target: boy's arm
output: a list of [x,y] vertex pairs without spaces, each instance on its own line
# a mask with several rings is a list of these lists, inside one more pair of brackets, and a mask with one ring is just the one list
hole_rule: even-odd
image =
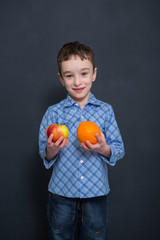
[[96,144],[92,144],[88,141],[86,141],[86,144],[82,143],[82,147],[87,151],[91,151],[90,150],[97,152],[102,155],[108,158],[110,158],[112,153],[111,152],[110,146],[106,143],[106,140],[104,135],[101,131],[101,137],[97,132],[95,135],[97,139],[98,142]]
[[112,107],[110,105],[110,112],[109,116],[110,116],[108,120],[106,120],[106,124],[105,125],[106,127],[103,135],[102,131],[100,137],[97,133],[95,136],[96,136],[98,141],[96,144],[92,144],[88,141],[87,140],[86,145],[84,144],[82,144],[83,148],[87,151],[95,151],[101,154],[102,159],[110,165],[114,166],[115,165],[117,160],[121,159],[124,155],[125,151],[124,150],[124,146],[120,132],[116,121]]
[[66,143],[63,145],[64,142],[62,138],[54,144],[53,142],[52,144],[51,138],[54,136],[50,136],[50,138],[47,137],[46,130],[51,123],[56,122],[56,118],[54,117],[53,116],[53,112],[52,108],[50,113],[50,108],[48,108],[42,119],[40,126],[39,135],[39,153],[43,161],[45,167],[48,169],[54,164],[57,159],[59,150],[66,145]]
[[54,159],[57,155],[60,149],[61,149],[67,146],[68,144],[68,139],[67,139],[62,136],[54,143],[52,142],[53,134],[50,135],[48,139],[47,134],[47,130],[46,128],[45,133],[47,140],[46,155],[46,157],[45,157],[48,162],[49,162]]
[[100,154],[101,154],[102,159],[110,165],[114,166],[115,165],[117,160],[121,159],[124,155],[124,149],[123,142],[116,142],[116,140],[110,145],[107,144],[105,137],[105,136],[101,131],[101,136],[98,136],[100,135],[96,133],[95,135],[98,141],[96,144],[92,144],[88,141],[86,141],[86,144],[82,143],[81,144],[84,149],[84,150],[89,151],[94,151],[99,153]]

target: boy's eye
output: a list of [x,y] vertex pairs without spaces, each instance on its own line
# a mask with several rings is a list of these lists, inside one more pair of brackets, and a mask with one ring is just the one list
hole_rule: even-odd
[[71,75],[66,75],[66,78],[71,78],[73,76]]
[[82,76],[86,76],[88,73],[87,72],[83,72],[82,75]]

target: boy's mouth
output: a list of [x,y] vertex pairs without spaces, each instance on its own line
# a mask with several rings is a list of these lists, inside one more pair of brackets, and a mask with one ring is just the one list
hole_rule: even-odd
[[73,88],[74,91],[78,93],[80,93],[84,90],[84,86],[83,88]]

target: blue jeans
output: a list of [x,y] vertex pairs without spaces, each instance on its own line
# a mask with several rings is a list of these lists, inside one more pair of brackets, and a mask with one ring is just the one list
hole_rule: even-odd
[[108,240],[108,214],[107,205],[108,207],[107,200],[108,202],[107,196],[103,196],[99,197],[82,199],[78,198],[68,198],[60,196],[55,194],[49,193],[49,198],[47,208],[47,212],[49,231],[49,240],[75,240],[75,230],[77,229],[78,240]]

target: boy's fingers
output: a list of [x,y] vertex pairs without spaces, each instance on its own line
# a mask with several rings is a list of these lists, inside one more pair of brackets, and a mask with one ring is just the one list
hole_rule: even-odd
[[63,147],[66,147],[68,144],[68,139],[64,138],[63,144],[64,143]]
[[97,138],[98,142],[101,142],[102,140],[102,132],[100,136],[98,133],[95,133],[95,137]]
[[82,146],[84,150],[89,151],[88,147],[83,143],[81,143],[81,147]]
[[49,145],[51,144],[55,147],[60,149],[66,146],[67,146],[68,143],[68,139],[67,139],[62,136],[55,142],[56,143],[52,142],[52,141],[54,134],[51,134],[48,139],[47,142]]
[[45,131],[46,138],[48,138],[47,132],[48,128],[48,126]]
[[55,143],[55,147],[56,145],[57,147],[63,142],[64,138],[62,135]]
[[65,138],[65,146],[67,146],[69,141],[69,140]]
[[88,141],[86,141],[86,144],[89,149],[92,149],[93,148],[93,144],[92,144]]
[[62,143],[61,141],[60,143],[58,147],[60,148],[58,149],[61,149],[67,146],[68,144],[68,139],[67,139],[63,137]]
[[86,141],[84,145],[84,143],[81,143],[81,144],[84,149],[84,150],[89,151],[93,149],[93,145],[88,141]]
[[53,143],[52,140],[54,135],[52,134],[51,133],[48,139],[47,140],[48,145],[49,144]]

